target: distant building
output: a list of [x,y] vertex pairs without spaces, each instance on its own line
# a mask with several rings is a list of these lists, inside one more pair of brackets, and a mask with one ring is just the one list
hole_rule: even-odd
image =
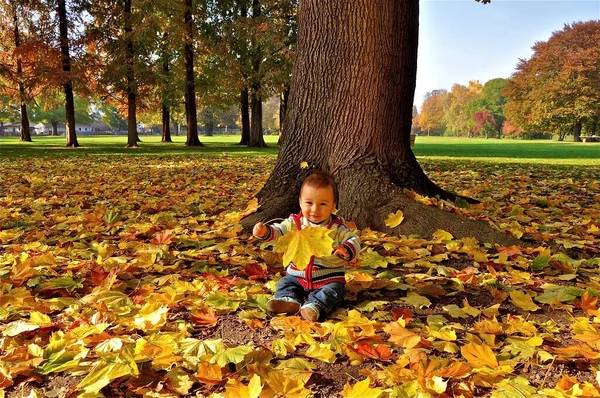
[[1,124],[0,127],[0,136],[20,136],[21,126],[20,124],[16,123],[9,123],[5,124]]
[[[35,130],[35,134],[38,135],[50,135],[54,134],[53,127],[52,123],[45,123],[39,122],[33,126]],[[64,123],[57,123],[56,126],[57,132],[56,130],[57,135],[60,135],[65,133],[66,131],[66,127]]]

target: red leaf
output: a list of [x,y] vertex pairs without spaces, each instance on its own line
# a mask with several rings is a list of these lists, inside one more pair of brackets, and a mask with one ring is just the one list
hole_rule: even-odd
[[164,230],[159,233],[152,239],[151,243],[154,244],[167,244],[167,245],[172,243],[172,238],[174,235],[172,231],[170,230]]
[[268,278],[268,275],[265,269],[264,269],[257,263],[247,264],[242,266],[243,270],[242,275],[246,276],[251,280],[257,280],[265,282]]

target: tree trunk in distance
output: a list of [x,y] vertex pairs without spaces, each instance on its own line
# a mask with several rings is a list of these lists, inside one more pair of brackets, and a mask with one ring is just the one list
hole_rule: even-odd
[[[423,195],[454,199],[458,196],[438,187],[425,175],[410,148],[410,135],[413,99],[416,80],[419,0],[395,0],[374,2],[367,0],[325,2],[318,0],[306,0],[300,3],[297,55],[281,147],[277,162],[267,182],[258,195],[260,208],[242,221],[247,231],[257,222],[283,217],[299,210],[298,197],[302,180],[314,170],[324,170],[333,174],[339,186],[339,214],[346,219],[354,220],[359,228],[370,228],[393,234],[429,236],[438,229],[446,230],[459,238],[473,235],[481,241],[508,244],[523,243],[481,221],[468,219],[413,200],[403,189],[412,189]],[[385,221],[389,214],[399,210],[404,211],[405,219],[397,228],[386,227]],[[307,162],[309,166],[306,170],[300,167],[301,162]]]
[[203,146],[198,137],[197,114],[195,92],[195,85],[193,51],[193,30],[192,7],[192,0],[185,0],[184,22],[185,28],[185,43],[184,50],[186,77],[185,91],[186,109],[186,118],[188,123],[187,130],[187,135],[186,146]]
[[[20,56],[17,56],[17,78],[19,81],[18,85],[19,91],[20,110],[21,122],[21,126],[20,141],[31,142],[30,125],[27,113],[27,104],[25,87],[22,81],[22,64]],[[13,2],[13,29],[15,48],[17,51],[20,46],[20,36],[16,4]]]
[[249,97],[248,88],[244,87],[241,91],[240,96],[240,100],[241,122],[241,139],[238,145],[248,145],[250,137],[250,125],[249,102]]
[[574,133],[574,142],[582,142],[581,138],[582,124],[581,120],[577,120],[574,126],[573,135]]
[[168,107],[163,101],[162,108],[162,137],[161,141],[164,142],[173,142],[171,137],[170,126],[170,112]]
[[127,79],[128,122],[128,135],[127,148],[138,148],[138,143],[137,123],[136,114],[136,86],[134,68],[134,58],[132,20],[131,4],[132,0],[124,0],[124,12],[126,44],[126,57]]
[[249,138],[248,147],[264,148],[268,147],[264,140],[262,128],[262,102],[260,92],[260,83],[253,83],[252,85],[250,102],[251,114],[250,136]]
[[[254,147],[261,148],[268,147],[264,140],[262,128],[262,114],[261,73],[260,69],[263,55],[261,46],[256,41],[253,37],[252,44],[252,81],[250,89],[250,107],[251,111],[250,134],[248,147]],[[257,18],[261,16],[261,11],[260,0],[252,0],[252,18]]]
[[75,126],[75,119],[74,100],[71,76],[71,61],[69,49],[68,26],[66,11],[66,0],[58,0],[59,31],[60,39],[60,44],[62,59],[62,69],[65,74],[66,78],[63,85],[65,96],[66,128],[65,137],[66,135],[66,147],[79,147]]
[[167,100],[168,87],[170,78],[169,61],[169,53],[167,41],[169,35],[168,31],[163,33],[162,48],[162,71],[165,87],[163,89],[161,105],[162,111],[162,133],[161,142],[172,142],[170,127],[170,109]]

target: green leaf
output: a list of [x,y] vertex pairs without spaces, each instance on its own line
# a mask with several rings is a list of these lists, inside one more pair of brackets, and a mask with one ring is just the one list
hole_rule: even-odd
[[541,254],[536,257],[530,267],[532,270],[537,271],[541,270],[549,266],[549,261],[551,257],[550,255],[545,254]]
[[528,380],[522,377],[518,376],[511,379],[507,379],[503,380],[496,385],[496,389],[492,391],[491,398],[518,398],[534,396],[538,390],[529,384]]
[[119,363],[106,363],[102,362],[94,368],[92,370],[77,386],[78,389],[82,389],[87,393],[91,393],[96,394],[113,380],[120,377],[132,374],[132,370],[128,365]]
[[541,303],[550,304],[552,298],[556,298],[559,302],[570,302],[584,293],[584,290],[579,288],[573,287],[563,287],[549,284],[545,284],[541,287],[546,291],[542,294],[535,297],[535,300]]
[[103,219],[107,225],[111,225],[121,220],[121,217],[118,212],[112,209],[105,213]]
[[455,201],[456,206],[457,206],[460,208],[465,209],[469,208],[470,204],[465,200],[461,198],[457,198]]
[[65,276],[53,279],[52,279],[42,283],[38,286],[42,289],[65,289],[68,291],[73,291],[77,289],[83,288],[83,284],[81,282],[77,281],[72,278],[68,276]]
[[68,370],[77,367],[79,364],[80,360],[78,357],[76,360],[77,353],[64,349],[60,351],[52,353],[44,363],[37,368],[39,372],[44,375],[51,373],[56,373]]
[[212,358],[211,363],[217,363],[219,366],[223,367],[230,363],[237,364],[243,362],[246,355],[247,354],[252,351],[252,348],[245,346],[238,346],[238,347],[226,349],[226,350],[218,353]]

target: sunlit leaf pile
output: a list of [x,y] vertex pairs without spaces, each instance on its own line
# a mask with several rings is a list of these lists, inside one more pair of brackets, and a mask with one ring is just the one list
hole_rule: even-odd
[[[87,157],[83,159],[3,160],[0,193],[0,396],[17,397],[107,396],[318,397],[413,397],[418,396],[567,397],[600,395],[600,312],[597,293],[600,289],[600,169],[525,165],[461,164],[454,162],[425,162],[424,167],[435,182],[446,188],[483,201],[479,205],[453,204],[414,195],[416,200],[489,222],[529,242],[528,246],[499,247],[469,238],[457,239],[442,229],[429,238],[388,236],[368,230],[359,231],[363,247],[357,263],[347,271],[346,304],[323,323],[312,323],[295,316],[268,316],[265,305],[283,271],[281,256],[240,231],[238,220],[257,205],[251,202],[273,165],[273,159],[183,156],[164,157]],[[401,223],[402,212],[391,215],[390,223]]]

